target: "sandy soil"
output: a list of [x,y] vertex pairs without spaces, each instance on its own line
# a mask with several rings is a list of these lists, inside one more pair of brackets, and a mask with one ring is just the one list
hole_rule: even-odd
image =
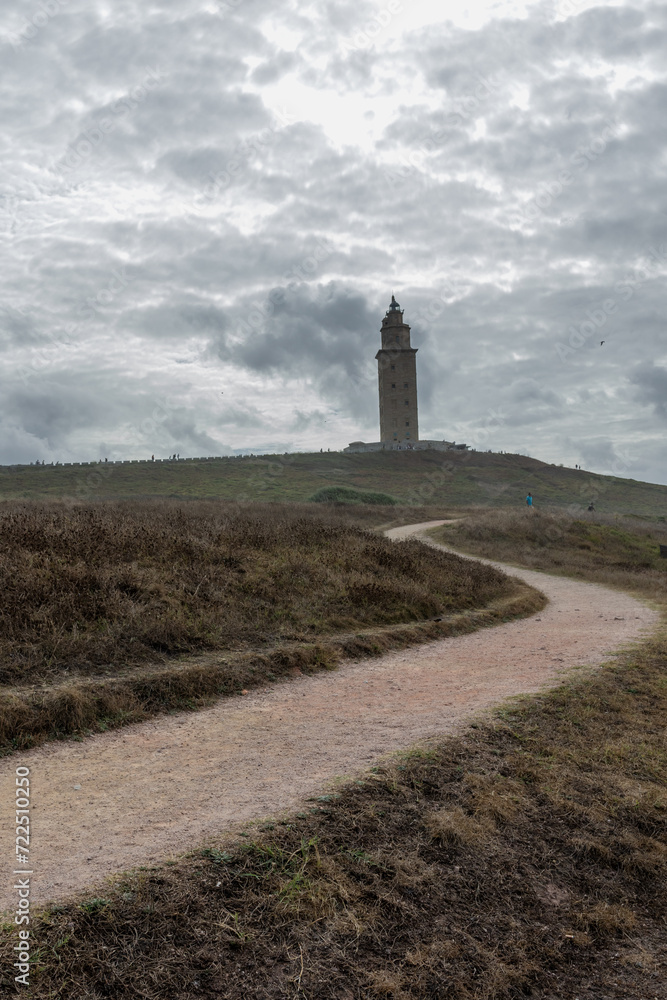
[[[359,773],[380,756],[422,739],[453,731],[457,725],[511,695],[540,690],[573,666],[600,664],[616,649],[640,637],[657,623],[659,615],[631,597],[600,586],[502,566],[546,593],[551,603],[536,616],[456,638],[449,638],[366,661],[347,662],[334,672],[301,678],[241,697],[223,700],[208,710],[165,717],[78,742],[52,744],[0,761],[0,855],[6,867],[0,893],[0,909],[12,906],[15,831],[9,805],[14,798],[16,766],[28,765],[31,775],[33,833],[31,855],[33,904],[62,897],[101,881],[104,875],[166,858],[254,818],[277,815],[321,791],[334,777]],[[388,534],[397,540],[442,521],[390,530]]]

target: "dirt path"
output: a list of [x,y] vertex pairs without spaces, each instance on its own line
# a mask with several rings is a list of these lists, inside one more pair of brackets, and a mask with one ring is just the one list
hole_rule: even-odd
[[[297,679],[245,697],[222,700],[211,709],[161,718],[75,743],[52,744],[0,761],[0,855],[5,866],[0,895],[0,909],[13,905],[14,823],[8,806],[14,799],[16,766],[29,766],[33,801],[32,903],[44,902],[100,882],[104,875],[169,857],[217,833],[254,818],[275,815],[320,792],[332,777],[357,773],[380,756],[426,737],[451,732],[461,721],[511,695],[539,690],[571,666],[600,663],[616,648],[635,639],[657,623],[658,615],[631,597],[597,585],[503,567],[545,592],[552,603],[536,616],[456,638],[448,638],[367,661],[346,663],[336,671]],[[389,537],[401,538],[439,522],[390,530]]]

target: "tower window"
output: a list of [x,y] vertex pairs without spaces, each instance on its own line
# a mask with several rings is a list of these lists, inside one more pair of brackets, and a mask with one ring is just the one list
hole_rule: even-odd
[[396,383],[392,383],[391,386],[392,389],[395,389],[396,387]]
[[409,421],[406,421],[405,424],[406,427],[409,427],[410,425]]
[[410,434],[408,431],[406,434],[406,438],[410,438]]
[[396,335],[396,339],[395,337],[397,343],[400,342],[400,338],[399,335]]
[[395,365],[391,365],[390,368],[391,371],[395,371]]
[[408,384],[409,383],[405,382],[404,381],[403,388],[408,388]]
[[408,406],[409,406],[409,400],[405,400],[405,404],[403,405]]

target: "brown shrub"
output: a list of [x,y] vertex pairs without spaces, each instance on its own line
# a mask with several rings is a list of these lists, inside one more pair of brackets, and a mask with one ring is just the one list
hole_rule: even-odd
[[495,570],[428,549],[417,541],[397,545],[328,511],[255,504],[243,508],[213,503],[127,502],[68,507],[62,504],[6,503],[0,506],[0,684],[22,684],[68,671],[79,675],[117,671],[168,656],[210,650],[241,650],[311,639],[347,630],[420,621],[450,612],[479,607],[512,592],[510,582]]

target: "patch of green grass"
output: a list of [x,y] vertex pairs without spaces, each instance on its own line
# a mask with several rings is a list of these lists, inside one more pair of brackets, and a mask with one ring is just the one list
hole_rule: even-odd
[[228,852],[219,850],[215,848],[205,848],[201,850],[201,856],[208,858],[217,863],[224,864],[233,860],[233,856]]
[[395,498],[385,493],[360,490],[342,486],[330,486],[321,488],[309,498],[309,502],[320,503],[345,504],[364,504],[378,506],[387,506],[396,505],[400,502]]
[[88,914],[97,914],[106,907],[110,906],[112,901],[106,898],[96,897],[80,903],[80,909]]

